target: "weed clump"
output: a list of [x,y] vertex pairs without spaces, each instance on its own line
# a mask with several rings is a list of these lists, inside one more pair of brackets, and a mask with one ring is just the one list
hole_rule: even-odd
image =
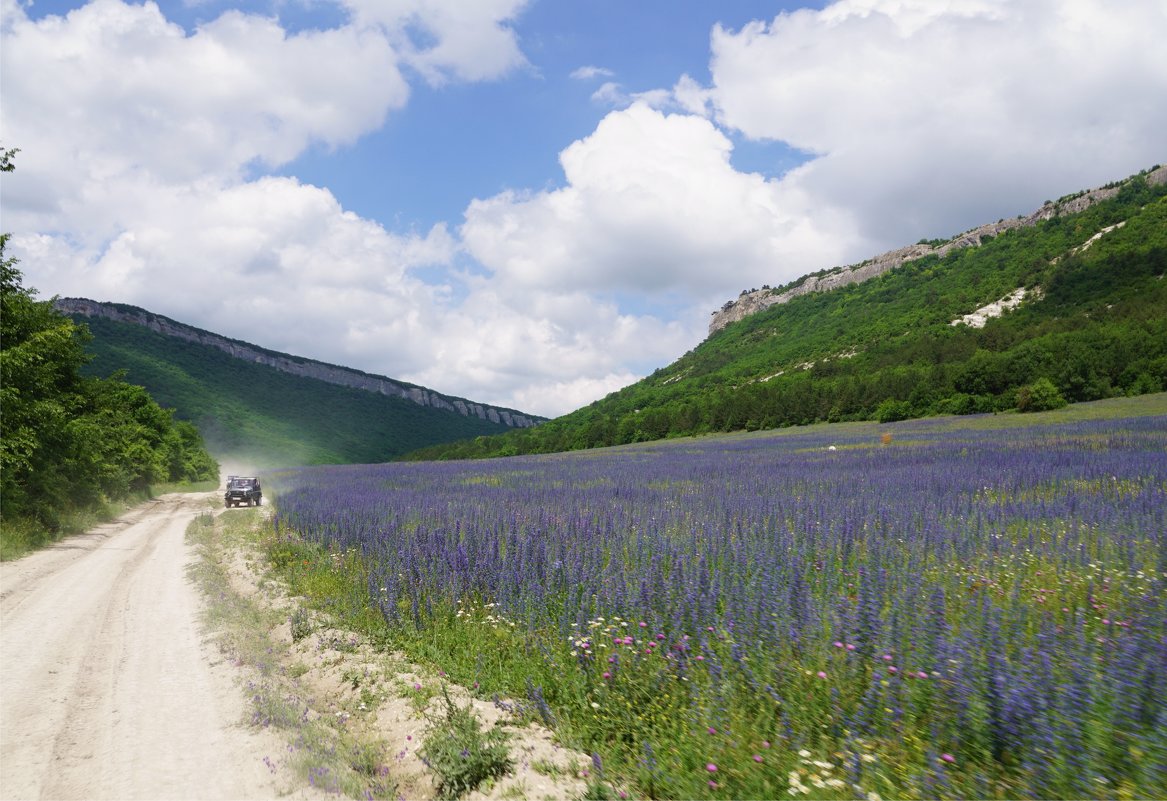
[[438,718],[430,720],[431,726],[424,745],[419,751],[419,756],[436,776],[438,798],[456,799],[476,789],[482,782],[504,776],[512,766],[508,748],[509,734],[496,727],[484,732],[479,721],[468,704],[464,707],[457,706],[450,697],[447,688],[443,685],[442,692],[444,711]]

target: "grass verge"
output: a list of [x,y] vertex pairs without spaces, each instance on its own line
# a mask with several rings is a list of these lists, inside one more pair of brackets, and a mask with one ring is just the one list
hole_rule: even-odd
[[230,564],[237,550],[253,540],[262,526],[260,509],[223,515],[202,514],[189,526],[186,539],[198,549],[199,557],[189,571],[207,599],[205,623],[215,634],[220,649],[239,667],[248,667],[251,677],[247,684],[253,725],[269,727],[279,732],[288,744],[287,765],[299,779],[324,792],[356,798],[396,798],[396,787],[388,775],[383,744],[346,728],[346,716],[320,713],[298,683],[298,669],[287,667],[287,646],[270,633],[285,621],[284,616],[243,593],[232,582]]
[[217,488],[217,481],[193,483],[173,483],[151,486],[147,491],[136,493],[126,498],[85,507],[66,507],[56,510],[52,520],[47,521],[30,518],[14,517],[0,519],[0,561],[14,560],[73,535],[83,533],[97,525],[113,520],[131,508],[160,495],[175,492],[207,492]]

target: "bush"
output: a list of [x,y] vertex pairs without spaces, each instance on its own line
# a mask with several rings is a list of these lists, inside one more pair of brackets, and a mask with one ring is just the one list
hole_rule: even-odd
[[1016,408],[1022,412],[1031,412],[1044,411],[1061,408],[1067,405],[1067,402],[1050,379],[1043,377],[1031,384],[1020,387],[1016,394]]
[[875,414],[877,421],[881,423],[885,423],[894,422],[907,419],[912,416],[912,409],[911,404],[907,401],[889,398],[880,403],[876,409]]

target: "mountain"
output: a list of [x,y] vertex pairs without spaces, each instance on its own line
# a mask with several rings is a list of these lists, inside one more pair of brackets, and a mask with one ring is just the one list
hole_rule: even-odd
[[87,325],[94,337],[88,348],[94,357],[86,371],[103,377],[123,370],[126,381],[143,386],[162,406],[175,409],[176,417],[197,425],[212,453],[228,470],[323,463],[362,463],[386,461],[408,451],[438,443],[492,434],[542,423],[543,418],[443,394],[405,382],[274,351],[205,331],[136,307],[77,298],[58,298],[53,303],[58,310]]
[[713,314],[709,338],[669,366],[586,407],[531,430],[425,449],[407,458],[455,458],[569,450],[691,434],[845,420],[892,420],[931,415],[1035,410],[1064,403],[1164,391],[1167,378],[1167,168],[1156,167],[1124,180],[1048,203],[1030,215],[981,226],[952,239],[924,241],[863,262],[806,276],[784,287],[748,290]]

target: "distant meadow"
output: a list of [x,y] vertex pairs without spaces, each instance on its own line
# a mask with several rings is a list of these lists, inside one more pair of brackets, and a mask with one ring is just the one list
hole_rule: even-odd
[[1141,798],[1167,795],[1167,415],[1115,419],[1025,416],[826,426],[546,456],[474,461],[304,468],[268,477],[276,506],[270,556],[298,591],[384,642],[444,671],[451,680],[554,729],[562,742],[593,754],[592,789],[614,798]]

